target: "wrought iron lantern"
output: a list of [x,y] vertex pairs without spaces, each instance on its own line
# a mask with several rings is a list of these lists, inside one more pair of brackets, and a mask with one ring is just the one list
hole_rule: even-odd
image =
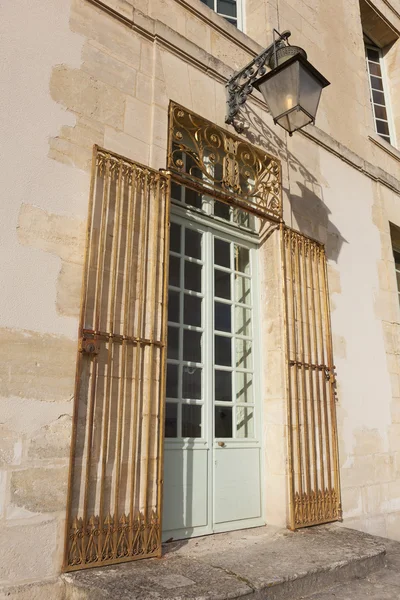
[[[322,74],[318,72],[308,60],[306,53],[302,48],[295,46],[290,46],[287,40],[292,33],[286,31],[281,34],[274,29],[274,40],[272,44],[242,70],[237,73],[227,82],[227,97],[228,112],[225,123],[232,124],[240,134],[246,127],[246,123],[237,118],[240,108],[246,101],[248,96],[254,88],[260,91],[268,105],[275,124],[281,125],[291,135],[296,131],[311,123],[315,124],[315,119],[322,90],[330,83]],[[267,73],[266,64],[272,69]],[[280,37],[276,41],[275,34]]]

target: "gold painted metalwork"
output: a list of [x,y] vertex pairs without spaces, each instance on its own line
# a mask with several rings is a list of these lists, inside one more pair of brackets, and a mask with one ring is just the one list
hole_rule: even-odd
[[290,478],[290,527],[294,529],[338,520],[342,517],[340,492],[335,396],[336,375],[333,361],[325,251],[323,245],[282,225],[283,261],[286,317],[286,329],[288,366],[287,371],[288,403],[288,443]]
[[281,167],[277,159],[238,137],[180,106],[170,102],[168,168],[174,175],[174,179],[199,191],[212,190],[212,195],[226,203],[233,204],[258,216],[275,220],[282,220],[281,179]]
[[166,301],[169,239],[168,230],[170,187],[169,174],[161,173],[95,146],[93,165],[82,294],[68,497],[64,567],[67,571],[161,555],[161,503],[165,382]]

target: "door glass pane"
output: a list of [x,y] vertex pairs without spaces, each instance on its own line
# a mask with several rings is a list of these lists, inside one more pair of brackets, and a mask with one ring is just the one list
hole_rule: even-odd
[[238,438],[254,438],[254,412],[253,408],[237,406],[236,411],[236,416],[237,422],[236,426]]
[[215,364],[223,366],[231,366],[232,362],[231,351],[231,337],[224,337],[215,335]]
[[181,252],[181,226],[178,224],[172,222],[170,226],[170,250],[174,252],[179,253]]
[[202,334],[196,331],[184,330],[183,335],[183,359],[184,361],[201,363],[201,338]]
[[179,287],[180,285],[180,257],[170,256],[169,263],[169,285],[172,286]]
[[186,228],[185,231],[185,255],[194,258],[201,259],[201,248],[202,234],[196,231]]
[[180,307],[180,296],[179,292],[169,290],[168,299],[168,321],[179,323],[180,317],[179,319]]
[[197,192],[189,188],[185,188],[185,203],[196,208],[201,209],[202,207],[202,195]]
[[185,293],[184,300],[184,324],[196,326],[201,327],[201,309],[202,299],[195,296],[191,296]]
[[383,106],[378,105],[374,105],[375,115],[376,118],[381,119],[387,120],[387,112],[385,107]]
[[373,102],[378,104],[385,105],[385,100],[384,93],[379,91],[373,90],[372,89]]
[[383,76],[382,75],[381,71],[380,64],[369,61],[369,70],[371,75],[375,75],[379,77]]
[[167,370],[166,393],[166,398],[178,398],[178,365],[172,364],[167,364]]
[[201,265],[191,262],[185,261],[185,266],[184,283],[185,289],[193,291],[201,292],[201,275],[202,269]]
[[221,271],[216,268],[214,274],[215,292],[215,296],[222,298],[229,299],[231,298],[231,282],[230,273]]
[[251,284],[250,279],[239,275],[235,275],[235,301],[245,304],[251,304],[251,292],[250,288]]
[[236,339],[235,345],[236,363],[236,367],[250,369],[252,366],[252,345],[251,341],[247,340],[240,339]]
[[232,402],[232,373],[228,371],[215,370],[215,401],[221,401]]
[[236,372],[236,399],[238,403],[253,403],[253,398],[252,383],[253,375],[250,373]]
[[186,399],[202,399],[202,369],[195,367],[183,366],[182,385],[182,397]]
[[202,406],[196,405],[182,404],[182,437],[188,437],[197,438],[201,437],[201,420]]
[[373,89],[383,91],[383,84],[382,79],[374,76],[371,76],[371,86]]
[[220,331],[231,332],[232,327],[231,324],[231,305],[218,302],[215,302],[214,306],[215,306],[214,314],[215,324],[215,329]]
[[214,264],[230,268],[230,246],[229,242],[215,238],[214,241]]
[[232,407],[222,406],[215,406],[215,437],[220,438],[232,438]]
[[230,217],[231,211],[230,206],[221,202],[215,199],[214,204],[214,215],[225,220],[230,221]]
[[[177,201],[181,202],[182,198],[182,187],[178,184],[175,182],[171,182],[171,199],[177,200]],[[171,226],[172,228],[172,223]]]
[[176,403],[172,403],[166,402],[165,425],[165,438],[171,438],[177,437],[177,423],[178,419],[177,418],[178,406]]
[[376,120],[376,122],[377,132],[380,133],[387,135],[389,135],[389,130],[388,123],[384,121]]
[[251,310],[240,306],[235,306],[235,333],[241,335],[247,336],[251,336]]
[[168,326],[168,336],[167,355],[169,359],[173,359],[178,360],[179,358],[179,327]]
[[241,272],[248,274],[250,271],[250,256],[249,249],[241,247],[242,246],[235,245],[234,250],[235,270]]

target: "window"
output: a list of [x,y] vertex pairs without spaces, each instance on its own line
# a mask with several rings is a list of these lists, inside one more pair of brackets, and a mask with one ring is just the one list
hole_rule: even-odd
[[242,19],[240,1],[234,0],[200,0],[210,8],[223,17],[229,22],[234,25],[240,29],[242,29]]
[[396,276],[397,282],[397,286],[399,298],[399,306],[400,304],[400,228],[397,227],[391,224],[390,229],[394,259]]
[[389,109],[389,100],[387,92],[384,72],[384,68],[381,49],[369,42],[365,45],[366,53],[366,58],[369,80],[371,101],[376,132],[389,143],[393,143],[394,139],[390,120]]

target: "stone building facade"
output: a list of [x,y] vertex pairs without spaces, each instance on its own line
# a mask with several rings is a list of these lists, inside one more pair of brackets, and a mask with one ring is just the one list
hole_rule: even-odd
[[[344,525],[400,541],[400,174],[400,0],[350,0],[340,2],[313,0],[243,0],[239,6],[237,27],[200,0],[84,0],[27,2],[6,0],[1,9],[3,72],[2,123],[2,244],[0,478],[0,585],[18,598],[63,597],[59,577],[63,562],[72,428],[73,422],[79,320],[94,146],[156,170],[167,168],[168,137],[171,102],[233,135],[233,129],[225,124],[225,85],[229,78],[271,43],[273,29],[292,31],[291,43],[304,47],[312,64],[332,83],[323,93],[315,124],[290,137],[274,123],[260,94],[252,93],[244,113],[251,126],[240,138],[280,163],[283,219],[286,226],[325,245],[333,347],[336,371],[336,405],[341,504]],[[257,482],[260,513],[250,524],[289,525],[290,481],[286,330],[289,325],[282,288],[282,240],[278,232],[259,243],[247,230],[242,242],[253,254],[254,270],[256,379],[259,474]],[[164,476],[155,474],[161,460],[155,446],[141,455],[155,482],[163,479],[165,502],[172,504],[179,484],[189,499],[194,482],[172,482],[177,471],[173,443],[166,437]],[[185,535],[230,529],[223,519],[207,522],[216,500],[205,498],[207,516],[197,529],[187,515],[188,505],[171,516],[171,529]],[[199,231],[212,236],[212,220],[198,218]],[[232,239],[220,228],[221,239],[241,247],[232,223]],[[223,513],[231,481],[221,493]],[[177,211],[175,225],[182,228],[186,223]],[[174,523],[183,515],[190,520],[183,525]],[[157,261],[153,254],[148,262],[149,272]],[[241,458],[229,466],[240,471]],[[249,526],[238,516],[236,526]],[[370,83],[382,96],[371,94]],[[201,475],[192,467],[193,480]]]

